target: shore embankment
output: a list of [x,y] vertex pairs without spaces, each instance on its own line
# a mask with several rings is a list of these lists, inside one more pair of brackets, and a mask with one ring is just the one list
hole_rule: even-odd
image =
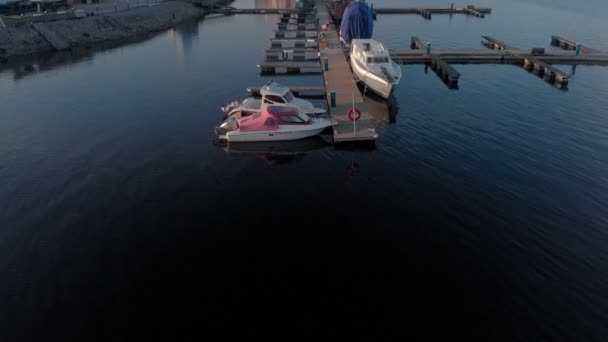
[[[197,20],[205,16],[206,12],[204,8],[195,6],[189,1],[169,1],[156,4],[122,10],[114,11],[110,8],[107,12],[87,12],[85,17],[59,20],[18,23],[11,23],[12,18],[2,17],[3,21],[0,25],[0,63],[5,63],[20,56],[70,49],[93,48],[98,46],[119,43],[167,29],[188,21]],[[221,5],[231,2],[224,0],[206,0],[205,5]]]

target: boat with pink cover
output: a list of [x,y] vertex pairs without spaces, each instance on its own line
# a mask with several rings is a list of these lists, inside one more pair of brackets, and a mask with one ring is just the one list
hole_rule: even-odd
[[225,132],[219,136],[219,140],[233,142],[281,141],[302,139],[320,134],[326,128],[332,125],[330,120],[322,118],[312,118],[294,108],[282,106],[266,106],[261,112],[237,120],[230,118],[223,123],[219,128]]

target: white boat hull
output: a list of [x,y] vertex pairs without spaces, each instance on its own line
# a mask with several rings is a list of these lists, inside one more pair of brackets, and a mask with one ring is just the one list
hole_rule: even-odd
[[242,132],[239,130],[231,131],[220,137],[220,140],[224,140],[230,142],[251,142],[274,141],[285,141],[302,139],[318,135],[325,129],[331,125],[330,120],[320,119],[312,119],[313,123],[309,125],[279,125],[279,130],[265,131]]
[[372,91],[380,96],[385,99],[389,98],[393,91],[395,84],[386,80],[382,79],[376,75],[370,72],[366,69],[360,66],[357,61],[352,61],[352,67],[353,71],[359,80],[364,83],[368,90]]

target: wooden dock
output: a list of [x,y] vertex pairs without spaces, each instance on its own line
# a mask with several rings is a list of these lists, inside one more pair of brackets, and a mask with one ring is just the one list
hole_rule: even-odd
[[290,50],[284,50],[280,52],[266,52],[266,62],[285,61],[295,61],[293,62],[300,61],[298,62],[307,61],[315,61],[318,63],[319,59],[318,52],[311,53],[301,52],[294,52]]
[[275,38],[278,39],[299,39],[316,38],[316,34],[315,32],[303,31],[278,31],[280,32],[275,32]]
[[[326,57],[328,61],[328,70],[322,69],[328,106],[331,118],[337,122],[333,129],[334,143],[366,141],[374,141],[378,136],[375,130],[375,119],[369,114],[345,56],[335,26],[331,24],[320,41],[320,57],[322,64]],[[318,17],[321,22],[327,22],[331,17],[323,0],[316,0]],[[347,118],[347,113],[353,106],[353,98],[355,106],[361,113],[361,118],[356,122],[356,126]],[[333,91],[335,95],[335,106],[331,106],[331,95]]]
[[432,14],[459,14],[479,16],[482,17],[486,14],[491,14],[492,9],[483,7],[470,6],[466,8],[374,8],[373,11],[376,14],[421,14],[421,12],[424,12]]
[[413,49],[426,49],[426,43],[416,36],[412,36],[414,37],[411,37],[411,43],[410,48]]
[[[514,50],[493,50],[471,49],[433,49],[431,55],[427,55],[425,50],[412,50],[400,49],[400,50],[390,50],[391,55],[396,62],[402,64],[430,64],[433,55],[439,56],[445,61],[451,64],[523,64],[523,60],[521,56],[528,55],[532,55],[531,50],[518,49]],[[534,57],[549,64],[584,65],[608,65],[608,53],[600,53],[586,54],[578,56],[572,51],[556,51],[539,55],[535,55]]]
[[262,75],[272,75],[280,73],[284,73],[293,75],[302,74],[317,74],[321,73],[321,66],[318,61],[311,62],[301,61],[302,62],[292,61],[280,61],[274,62],[270,61],[259,64],[258,67]]
[[[309,48],[300,48],[286,49],[290,52],[295,53],[314,53],[318,54],[318,50],[319,51],[317,47],[313,47]],[[283,48],[271,48],[264,51],[267,53],[277,53],[275,52],[281,53],[287,50]]]
[[303,39],[299,38],[295,39],[283,38],[279,39],[275,38],[271,38],[271,48],[284,49],[288,49],[293,48],[298,49],[313,48],[318,47],[318,41],[315,39]]
[[228,15],[241,14],[298,14],[304,14],[306,15],[312,13],[312,11],[295,9],[266,8],[242,9],[230,8],[218,8],[208,9],[206,13],[213,14],[224,14]]
[[315,19],[311,18],[280,18],[278,23],[281,24],[315,24]]
[[532,71],[536,74],[541,77],[547,76],[549,82],[556,82],[562,85],[567,85],[570,75],[544,62],[539,60],[534,56],[529,55],[520,56],[524,59],[524,68],[528,70]]
[[556,68],[550,64],[563,64],[576,65],[580,64],[595,65],[608,65],[608,53],[591,49],[582,54],[578,54],[570,48],[577,44],[556,36],[552,36],[552,44],[559,44],[563,47],[567,46],[564,51],[556,50],[547,51],[543,48],[519,49],[511,46],[499,40],[489,36],[482,36],[485,40],[482,44],[491,50],[475,49],[432,49],[429,55],[426,50],[419,50],[424,41],[417,37],[412,37],[411,46],[414,50],[394,50],[390,51],[392,59],[396,62],[402,64],[428,64],[449,87],[457,87],[460,75],[450,64],[508,64],[517,65],[538,75],[550,83],[564,86],[568,84],[570,75]]
[[514,49],[514,48],[501,41],[489,36],[483,36],[481,37],[487,41],[481,43],[483,44],[483,45],[491,49],[505,50],[509,50]]
[[[578,45],[576,42],[557,36],[553,35],[551,38],[551,46],[559,47],[565,50],[576,50],[576,49]],[[580,52],[583,53],[597,53],[601,51],[582,45],[580,45]]]
[[454,89],[458,87],[458,81],[460,77],[460,73],[459,73],[450,65],[439,56],[433,55],[431,58],[431,67],[437,74],[446,84],[450,88]]
[[278,29],[281,30],[316,30],[316,24],[297,24],[279,23],[278,25]]
[[[394,8],[372,8],[372,13],[374,17],[379,14],[414,14],[421,15],[423,18],[431,20],[433,14],[460,14],[484,18],[486,14],[491,14],[492,10],[491,8],[472,6],[474,5],[470,5],[465,8],[457,8],[453,7],[447,8],[424,8],[416,7],[404,8],[400,7]],[[208,9],[208,14],[223,14],[227,15],[244,14],[281,14],[283,18],[299,18],[314,15],[314,11],[290,9],[277,9],[271,8],[249,9],[223,8]],[[320,6],[327,8],[325,4],[317,4]]]

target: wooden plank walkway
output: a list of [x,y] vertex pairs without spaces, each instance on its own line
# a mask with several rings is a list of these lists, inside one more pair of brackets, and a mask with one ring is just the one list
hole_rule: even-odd
[[426,43],[416,36],[412,36],[414,37],[411,37],[411,43],[410,48],[413,49],[426,49]]
[[[453,64],[519,64],[523,63],[522,56],[531,55],[531,49],[495,50],[473,49],[433,49],[431,54],[439,56],[448,63]],[[603,52],[595,53],[589,53],[576,56],[575,51],[551,51],[543,54],[533,56],[538,60],[551,64],[566,64],[575,65],[579,64],[594,65],[608,65],[608,53]],[[391,55],[397,63],[406,64],[422,64],[431,62],[431,56],[427,55],[425,50],[418,50],[401,49],[390,51]]]
[[448,86],[452,88],[457,87],[460,74],[453,67],[443,60],[440,56],[432,55],[431,60],[431,67],[437,74]]
[[509,50],[514,49],[514,48],[501,41],[494,38],[490,36],[483,36],[481,37],[487,41],[488,42],[482,42],[485,46],[491,49],[505,50]]
[[293,48],[289,49],[281,48],[272,48],[264,50],[267,53],[281,53],[288,49],[289,52],[296,53],[314,53],[318,54],[318,48]]
[[[557,47],[559,47],[566,50],[576,50],[577,44],[577,43],[571,40],[565,39],[565,38],[553,35],[551,39],[551,45]],[[580,49],[581,53],[596,53],[600,52],[599,50],[595,49],[582,45],[581,44]]]
[[419,14],[424,11],[434,14],[463,14],[470,15],[473,11],[477,12],[481,14],[489,14],[492,12],[492,8],[479,7],[474,6],[470,8],[374,8],[374,14]]
[[313,25],[316,23],[315,19],[311,18],[296,18],[298,19],[290,18],[280,18],[278,24],[308,24]]
[[316,29],[305,29],[291,28],[287,28],[285,29],[281,29],[273,30],[273,32],[307,32],[314,33],[316,36],[318,32]]
[[553,82],[558,82],[562,84],[567,84],[570,77],[570,75],[544,62],[537,59],[536,56],[526,55],[522,56],[524,59],[524,68],[528,70],[532,70],[541,77],[545,75]]
[[306,38],[310,39],[315,38],[316,41],[317,33],[313,31],[278,31],[276,32],[275,33],[275,38],[278,39],[306,39]]
[[[354,79],[349,65],[344,54],[335,26],[331,24],[320,41],[320,57],[322,62],[327,57],[329,67],[327,71],[322,68],[328,106],[332,120],[338,122],[333,128],[334,143],[364,141],[374,141],[378,136],[375,130],[376,121],[369,113]],[[322,22],[327,22],[331,17],[323,0],[316,0],[318,19]],[[353,95],[356,108],[361,112],[361,117],[356,123],[356,129],[347,116],[347,112],[353,107]],[[335,91],[335,107],[331,106],[331,91]]]
[[306,10],[290,9],[268,8],[244,9],[221,8],[219,9],[214,9],[209,13],[228,14],[309,14],[313,11]]
[[318,43],[317,40],[303,39],[289,39],[283,38],[279,39],[275,38],[271,38],[271,48],[280,49],[285,48],[289,49],[290,48],[301,48],[301,49],[318,47]]
[[295,24],[279,23],[278,25],[278,29],[281,30],[316,30],[316,25],[314,24]]
[[318,61],[312,62],[308,62],[304,61],[302,62],[290,61],[264,62],[258,65],[261,74],[266,75],[271,75],[276,74],[283,70],[286,74],[317,74],[321,72],[321,67]]
[[289,50],[284,50],[280,52],[266,52],[266,62],[282,61],[286,60],[289,61],[314,61],[318,62],[319,60],[318,52],[311,53],[301,52],[293,52]]

